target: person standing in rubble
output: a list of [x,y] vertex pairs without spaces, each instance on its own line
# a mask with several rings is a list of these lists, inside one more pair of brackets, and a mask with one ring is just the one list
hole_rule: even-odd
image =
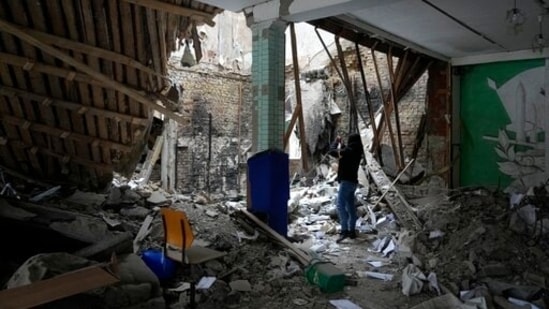
[[363,147],[360,134],[349,134],[347,145],[343,142],[341,136],[337,137],[330,147],[329,154],[338,159],[337,181],[339,182],[339,186],[337,198],[337,206],[341,228],[340,236],[337,240],[338,243],[347,238],[356,239],[356,229],[357,211],[355,203],[355,194],[358,184],[358,170],[363,153]]

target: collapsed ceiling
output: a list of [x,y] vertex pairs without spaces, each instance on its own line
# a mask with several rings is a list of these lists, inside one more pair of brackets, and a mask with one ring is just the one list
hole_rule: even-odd
[[101,187],[110,182],[113,171],[132,171],[143,150],[151,126],[153,109],[182,123],[186,119],[174,112],[173,100],[164,95],[171,84],[167,77],[166,61],[171,51],[175,50],[176,40],[180,33],[180,27],[205,23],[211,25],[213,17],[223,10],[191,1],[146,1],[134,0],[100,1],[87,0],[37,1],[1,0],[0,5],[0,148],[0,167],[3,171],[34,179],[46,179],[51,182],[68,182],[93,188]]

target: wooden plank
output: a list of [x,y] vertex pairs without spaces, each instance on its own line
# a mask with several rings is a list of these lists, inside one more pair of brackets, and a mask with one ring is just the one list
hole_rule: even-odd
[[[108,7],[108,20],[111,34],[112,44],[112,48],[114,49],[114,53],[131,61],[137,63],[141,66],[145,66],[131,58],[121,54],[122,52],[119,17],[118,6],[118,1],[107,1],[106,4]],[[124,144],[131,143],[130,128],[127,123],[121,122],[123,123],[119,123],[121,142]],[[127,100],[125,95],[119,92],[116,92],[117,110],[123,113],[127,113]],[[114,79],[120,82],[124,83],[124,67],[120,62],[114,63]],[[153,71],[146,67],[148,71]]]
[[[143,127],[148,126],[150,122],[149,119],[135,117],[128,115],[101,109],[81,105],[75,102],[66,101],[64,100],[54,99],[45,95],[36,94],[25,90],[11,87],[1,86],[0,84],[0,93],[8,97],[19,96],[39,103],[46,106],[53,105],[72,111],[78,114],[96,116],[101,115],[105,117],[109,117],[117,120],[126,122]],[[0,52],[0,58],[2,55]]]
[[[131,9],[133,12],[133,33],[135,40],[135,56],[139,62],[146,64],[149,63],[150,52],[148,52],[149,48],[148,40],[146,40],[146,17],[145,8],[137,5],[132,5]],[[155,84],[153,76],[158,76],[158,74],[146,74],[142,71],[138,71],[139,74],[135,76],[137,79],[132,81],[141,88],[147,89],[149,91],[160,91],[160,84],[155,88]],[[153,115],[152,110],[148,107],[137,103],[134,99],[128,98],[130,110],[137,115],[150,116],[152,120]],[[130,132],[138,131],[134,126],[130,126]],[[137,143],[138,139],[134,136],[132,136],[132,142]],[[125,3],[129,8],[130,4]],[[150,124],[153,125],[151,120]],[[157,72],[155,71],[151,69],[151,71]]]
[[[84,36],[84,42],[90,45],[96,46],[97,44],[95,29],[96,24],[91,3],[91,0],[81,0],[80,3],[81,16],[83,21],[84,26],[83,30]],[[105,96],[104,89],[100,87],[92,87],[92,104],[96,107],[104,110],[106,106],[104,100]],[[97,117],[97,128],[99,137],[105,139],[109,139],[109,129],[107,124],[107,120],[103,117]],[[99,58],[95,57],[86,57],[88,67],[98,73],[106,77],[106,76],[101,73],[101,67]],[[107,149],[101,147],[102,161],[109,164],[112,163],[111,152]],[[52,47],[54,49],[65,56],[66,54]],[[43,51],[47,53],[47,49],[42,47]],[[37,47],[41,47],[38,44]]]
[[301,158],[303,171],[306,173],[309,171],[308,160],[308,149],[306,141],[306,137],[304,121],[302,103],[301,91],[300,82],[299,65],[297,51],[297,45],[296,38],[294,22],[290,24],[293,66],[295,86],[296,98],[296,112],[298,113],[299,123],[299,128],[301,151]]
[[360,52],[360,48],[358,43],[355,43],[355,47],[357,58],[358,67],[361,75],[362,84],[364,90],[365,100],[367,104],[370,120],[370,125],[371,125],[374,138],[374,141],[378,139],[378,129],[376,126],[375,116],[371,99],[368,88],[367,81],[364,70],[361,53]]
[[[33,57],[34,48],[27,44],[22,44],[20,50],[14,37],[8,34],[2,33],[3,49],[9,53],[22,54]],[[1,68],[3,84],[14,86],[16,83],[27,89],[27,80],[24,71],[20,68],[13,68],[13,75],[10,75],[9,67],[5,66]],[[36,114],[31,102],[24,100],[18,105],[19,98],[9,98],[10,102],[15,105],[12,109],[13,114],[35,120],[39,115]],[[19,2],[10,7],[13,16],[9,16],[8,10],[0,10],[0,18],[13,18],[18,22],[27,23],[26,14]],[[21,139],[27,142],[34,142],[43,146],[48,144],[46,140],[41,136],[33,136],[26,130],[19,132],[15,132],[15,135],[19,135]],[[16,156],[23,158],[27,158],[36,173],[41,175],[44,171],[36,154],[30,154],[25,155],[20,153]],[[38,80],[39,85],[42,86],[42,76],[39,74],[30,74],[29,81]],[[53,114],[49,111],[44,111],[43,116],[50,116],[53,120]],[[49,169],[53,170],[53,162],[50,162]],[[14,132],[11,132],[12,137],[14,137]],[[60,146],[60,143],[55,144]]]
[[86,135],[81,134],[50,126],[37,123],[33,123],[25,119],[6,115],[0,115],[1,120],[6,123],[21,127],[27,127],[27,130],[43,133],[64,140],[68,140],[80,142],[82,144],[97,144],[102,147],[109,148],[124,152],[129,152],[133,150],[133,147],[117,143],[110,140],[106,140]]
[[[40,2],[36,1],[31,1],[27,3],[27,8],[29,12],[29,18],[32,22],[33,27],[41,31],[47,31],[48,27],[46,24],[46,18],[44,17],[43,8]],[[72,124],[71,126],[70,116],[65,109],[60,109],[53,106],[53,110],[56,116],[56,123],[58,123],[60,127],[66,130],[72,130]],[[64,98],[63,92],[59,78],[51,75],[46,75],[49,87],[47,87],[49,93],[56,98]],[[47,64],[55,65],[55,58],[48,54],[42,53],[40,58],[40,50],[32,47],[33,59],[40,59]],[[61,141],[65,153],[66,152],[72,156],[76,156],[76,148],[73,142],[65,140],[66,141]],[[80,178],[80,172],[77,166],[73,166],[73,172]],[[59,152],[60,148],[55,151]],[[29,24],[22,24],[26,26]]]
[[144,185],[148,182],[151,175],[154,167],[158,159],[163,148],[163,144],[164,138],[163,133],[156,138],[153,148],[149,151],[146,158],[139,176],[139,181],[140,185]]
[[[161,64],[160,71],[163,76],[168,74],[166,65],[168,61],[167,52],[166,37],[167,17],[167,13],[157,11],[156,13],[158,22],[157,27],[159,40],[159,44]],[[160,80],[160,85],[162,85],[162,80]],[[151,46],[154,48],[156,46]]]
[[296,106],[295,110],[293,111],[292,116],[290,120],[289,125],[286,130],[283,141],[284,149],[286,149],[288,145],[288,142],[296,122],[298,118],[298,113],[299,113],[298,109],[301,109],[301,106]]
[[[26,163],[26,154],[18,149],[11,149],[10,147],[4,146],[8,139],[20,139],[19,134],[17,130],[14,126],[6,124],[0,123],[1,133],[0,139],[2,140],[1,146],[2,150],[2,158],[6,161],[3,163],[15,169],[19,168],[18,162],[22,161]],[[9,104],[2,95],[0,98],[0,114],[9,115],[11,112],[9,108]],[[22,169],[26,172],[29,170],[25,163]],[[2,71],[2,66],[0,66],[0,74]]]
[[[161,58],[159,50],[160,41],[157,29],[158,21],[156,17],[155,11],[147,7],[146,11],[148,31],[149,35],[149,39],[151,47],[151,54],[153,66],[156,71],[161,72],[163,64],[161,61]],[[160,90],[162,81],[158,78],[156,79],[158,88]]]
[[[397,165],[401,170],[405,164],[404,159],[404,155],[402,141],[400,122],[400,117],[399,117],[397,100],[396,96],[395,81],[395,75],[392,57],[392,48],[390,48],[388,54],[386,54],[388,68],[390,72],[389,76],[390,94],[390,100],[394,112],[395,120],[396,133],[398,150],[399,162],[398,160]],[[400,72],[397,72],[398,75],[402,74],[401,70]]]
[[[392,191],[395,194],[388,194],[384,197],[389,206],[399,220],[399,222],[406,228],[413,231],[422,231],[422,224],[417,217],[414,211],[396,187],[393,187]],[[390,186],[391,182],[385,174],[377,161],[373,157],[369,151],[365,151],[367,165],[372,179],[378,188],[382,188]]]
[[[7,166],[10,166],[8,162],[5,162],[6,165],[0,164],[0,168],[3,172],[8,174],[14,177],[27,181],[27,182],[36,184],[45,187],[50,187],[51,183],[42,182],[37,179],[36,175],[32,176],[30,176],[27,174],[19,173],[21,172]],[[9,148],[7,147],[0,147],[0,149]]]
[[[168,14],[167,19],[167,24],[166,35],[167,33],[166,41],[166,45],[169,51],[173,51],[177,50],[176,41],[176,34],[178,33],[179,21],[179,16],[172,14]],[[178,3],[175,4],[178,5]],[[198,58],[197,61],[199,61]]]
[[[128,87],[118,82],[111,79],[83,64],[77,61],[73,58],[63,53],[52,47],[45,46],[46,49],[52,48],[51,52],[55,54],[64,61],[69,62],[72,66],[77,67],[87,74],[82,74],[67,70],[63,68],[45,65],[40,63],[29,62],[28,59],[4,53],[0,53],[0,62],[8,63],[14,65],[23,66],[28,65],[30,70],[34,70],[67,78],[82,82],[88,83],[94,85],[100,85],[117,90],[125,94],[139,102],[148,106],[169,118],[173,119],[182,124],[187,125],[189,117],[178,114],[162,106],[153,99],[150,99],[138,91]],[[5,27],[6,23],[0,20],[0,28]],[[33,38],[28,37],[23,33],[20,34],[35,42]]]
[[[107,50],[111,50],[110,38],[107,29],[107,23],[104,9],[105,1],[103,0],[96,0],[92,2],[93,10],[93,14],[95,22],[96,36],[97,42],[99,47]],[[119,122],[109,118],[107,122],[110,140],[118,142],[120,141],[120,135]],[[116,92],[112,89],[105,89],[106,97],[106,103],[105,107],[109,110],[114,111],[118,111],[116,96]],[[101,72],[111,79],[114,79],[113,62],[110,60],[102,59],[100,62]]]
[[[377,79],[382,101],[384,113],[387,120],[387,124],[389,131],[390,138],[394,156],[395,163],[397,166],[399,161],[397,155],[397,151],[395,151],[396,146],[394,136],[390,119],[390,113],[389,115],[388,105],[383,94],[383,90],[381,77],[379,71],[379,67],[375,55],[375,51],[372,47],[371,52],[373,61]],[[380,138],[379,142],[380,144],[381,140]],[[379,133],[382,134],[382,132]]]
[[[133,29],[135,38],[135,47],[137,60],[142,63],[148,63],[148,44],[146,40],[147,36],[146,27],[145,28],[146,20],[146,13],[144,8],[140,6],[134,5],[132,9],[133,9],[134,23]],[[146,74],[143,70],[138,74],[139,80],[138,84],[143,86],[147,84],[150,91],[160,91],[161,85],[155,85],[153,76],[158,76],[158,72],[155,74]],[[156,72],[152,68],[151,71]],[[149,114],[148,110],[145,114]]]
[[14,141],[8,140],[8,144],[12,146],[27,150],[31,152],[39,152],[42,154],[53,157],[61,161],[61,165],[65,165],[67,164],[74,163],[82,165],[86,167],[94,168],[108,172],[112,172],[113,166],[109,164],[100,163],[78,157],[72,157],[63,153],[58,153],[49,149],[40,147],[33,145],[28,145],[23,142],[19,141]]
[[[68,36],[71,41],[78,42],[80,39],[80,34],[79,30],[84,26],[80,22],[80,18],[76,18],[75,6],[73,0],[61,0],[61,4],[67,25],[77,25],[74,27],[68,27]],[[81,102],[82,105],[87,106],[91,109],[92,104],[90,90],[88,83],[79,82],[75,84],[72,79],[66,79],[66,85],[67,89],[71,89],[71,100]],[[86,127],[85,125],[87,135],[94,136],[98,136],[96,125],[96,117],[90,113],[84,113],[83,116],[85,120]],[[97,162],[101,162],[101,153],[98,146],[92,145],[90,158]],[[73,52],[73,57],[78,61],[83,62],[84,58],[83,54],[78,52]],[[100,175],[101,171],[97,171],[95,176],[100,178],[104,175]],[[78,97],[75,93],[76,88],[78,91]],[[66,63],[65,67],[69,67]],[[67,76],[68,73],[64,75]]]
[[345,60],[346,58],[341,45],[339,36],[336,36],[335,41],[338,54],[338,57],[340,61],[341,73],[340,78],[341,78],[346,90],[349,103],[349,123],[348,130],[349,134],[356,133],[357,129],[358,120],[356,110],[356,97],[353,90],[347,67]]
[[[46,43],[65,49],[95,57],[115,62],[117,67],[125,65],[144,72],[145,73],[154,75],[163,78],[167,78],[159,73],[144,65],[140,62],[122,54],[120,49],[114,48],[116,52],[88,44],[75,41],[56,35],[40,31],[30,28],[16,25],[15,27],[17,27]],[[113,45],[120,45],[120,42],[117,42],[113,36]],[[47,2],[48,6],[56,4],[56,1]],[[117,26],[119,27],[117,19],[116,22],[112,27]],[[112,5],[111,4],[110,8],[117,7]],[[110,18],[114,18],[114,16],[110,16]],[[119,28],[115,30],[119,32]]]
[[[136,59],[136,53],[139,53],[139,49],[145,47],[136,46],[134,39],[134,30],[133,28],[134,24],[132,14],[132,9],[131,5],[123,1],[119,1],[119,4],[121,19],[125,21],[122,25],[122,30],[121,34],[123,41],[123,46],[124,54],[131,58]],[[137,70],[126,66],[126,83],[134,87],[139,87]],[[141,113],[139,104],[130,98],[127,98],[129,110],[125,112],[133,115],[140,115]]]
[[47,279],[34,282],[30,284],[4,290],[0,292],[0,302],[3,309],[22,309],[31,308],[73,295],[113,284],[119,282],[119,279],[108,270],[104,269],[105,264],[99,264],[66,273]]
[[[4,97],[0,96],[0,114],[12,114],[12,111],[10,107],[20,108],[19,104],[24,104],[13,97]],[[20,149],[11,149],[15,158],[20,165],[12,165],[12,167],[16,168],[20,167],[23,171],[28,172],[29,170],[27,154]],[[11,139],[20,140],[21,137],[18,130],[13,126],[5,124],[0,124],[4,129],[6,135],[2,137],[7,137]],[[9,74],[9,70],[8,66],[4,64],[0,64],[0,81],[3,83],[11,83],[11,78]],[[20,111],[14,114],[20,114],[23,112]]]
[[312,258],[308,254],[297,248],[290,242],[285,238],[279,234],[258,218],[256,216],[244,209],[239,210],[261,228],[269,234],[273,238],[278,241],[293,252],[297,258],[299,262],[303,265],[308,265]]
[[203,22],[212,27],[215,26],[215,22],[213,22],[214,15],[202,11],[176,5],[166,2],[154,0],[121,0],[131,3],[146,7],[148,9],[152,9],[161,11],[172,14],[188,17],[199,22]]

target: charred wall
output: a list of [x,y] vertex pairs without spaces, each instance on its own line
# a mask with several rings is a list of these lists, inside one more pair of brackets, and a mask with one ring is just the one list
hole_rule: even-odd
[[251,144],[251,108],[252,104],[251,89],[251,77],[233,73],[210,72],[187,69],[172,68],[171,77],[184,88],[182,98],[184,111],[192,114],[192,120],[188,125],[179,127],[177,157],[177,189],[182,192],[189,192],[199,190],[213,192],[226,192],[230,190],[240,191],[240,174],[245,171],[241,167],[246,161],[245,151]]

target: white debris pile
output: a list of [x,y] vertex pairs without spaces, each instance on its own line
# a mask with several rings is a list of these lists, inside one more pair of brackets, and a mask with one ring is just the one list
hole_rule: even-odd
[[[427,195],[409,201],[415,205],[420,218],[424,223],[424,230],[413,235],[414,240],[410,248],[416,258],[405,270],[402,277],[402,292],[409,295],[426,290],[426,285],[439,296],[413,308],[549,308],[549,294],[546,288],[549,276],[549,261],[547,252],[549,248],[549,196],[544,185],[530,189],[528,193],[508,195],[498,191],[492,191],[482,188],[465,189]],[[425,272],[418,271],[421,267]]]

